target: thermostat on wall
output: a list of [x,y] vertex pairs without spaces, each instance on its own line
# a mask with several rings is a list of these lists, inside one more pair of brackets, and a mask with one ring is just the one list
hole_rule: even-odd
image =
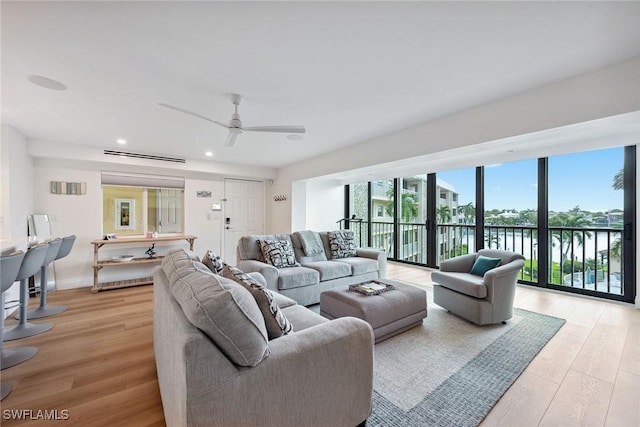
[[212,204],[212,211],[221,211],[222,209],[222,205],[220,204]]

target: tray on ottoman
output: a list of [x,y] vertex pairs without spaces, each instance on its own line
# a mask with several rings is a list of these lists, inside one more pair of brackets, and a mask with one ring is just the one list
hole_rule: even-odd
[[395,289],[375,295],[367,295],[351,291],[348,287],[338,288],[320,293],[320,315],[330,319],[349,316],[356,317],[366,321],[372,326],[376,343],[380,342],[397,334],[419,325],[427,315],[427,309],[426,292],[422,289],[396,280],[384,279],[377,279],[378,282],[390,285]]

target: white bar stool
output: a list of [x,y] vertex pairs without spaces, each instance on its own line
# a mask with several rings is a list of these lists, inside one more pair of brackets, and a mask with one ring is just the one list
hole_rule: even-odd
[[2,332],[4,341],[7,341],[24,338],[39,334],[45,332],[53,327],[53,323],[39,323],[35,324],[27,322],[27,310],[29,297],[28,292],[28,279],[35,274],[40,269],[49,248],[48,244],[31,247],[26,253],[17,276],[16,280],[20,281],[20,319],[17,325]]
[[[0,367],[2,370],[10,367],[27,360],[35,355],[38,350],[34,347],[17,347],[9,349],[3,349],[2,342],[2,333],[4,326],[4,299],[5,293],[15,282],[23,260],[26,255],[22,251],[16,253],[0,257],[0,298],[2,313],[0,320]],[[4,399],[11,391],[11,386],[6,383],[0,383],[0,400]]]
[[[58,238],[48,242],[49,246],[41,267],[40,270],[40,306],[27,312],[27,319],[35,319],[50,316],[61,313],[68,308],[65,306],[47,306],[46,302],[47,298],[47,288],[48,278],[47,276],[49,264],[56,259],[63,243],[63,239]],[[15,318],[20,320],[20,313]]]

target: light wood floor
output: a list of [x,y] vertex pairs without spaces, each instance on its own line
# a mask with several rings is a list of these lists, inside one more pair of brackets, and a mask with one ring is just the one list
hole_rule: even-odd
[[[0,421],[1,425],[132,426],[164,425],[164,421],[155,368],[152,339],[152,286],[93,293],[87,288],[54,292],[49,297],[50,304],[69,304],[68,312],[38,322],[49,320],[56,324],[52,330],[34,337],[5,343],[5,349],[25,344],[36,346],[40,351],[33,359],[1,372],[2,381],[10,383],[14,390],[1,404]],[[516,296],[516,307],[565,318],[568,322],[534,360],[483,421],[482,426],[548,426],[640,426],[640,311],[629,306],[519,286]],[[390,263],[387,276],[430,287],[430,274],[428,269]],[[7,419],[7,410],[32,410],[34,418],[39,410],[68,410],[69,420],[53,422]],[[16,322],[7,318],[6,327]]]

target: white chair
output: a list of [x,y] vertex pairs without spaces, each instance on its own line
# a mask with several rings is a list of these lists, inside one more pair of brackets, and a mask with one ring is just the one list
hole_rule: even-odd
[[17,325],[2,332],[4,341],[19,339],[39,334],[45,332],[53,327],[53,323],[41,323],[35,324],[27,322],[27,310],[29,297],[28,292],[28,278],[36,274],[41,267],[44,259],[49,249],[49,244],[31,247],[26,253],[17,276],[15,280],[20,281],[20,319]]
[[[34,356],[37,352],[36,347],[17,347],[9,349],[3,349],[2,342],[2,333],[4,326],[4,309],[5,303],[4,299],[5,293],[15,282],[23,260],[26,255],[22,252],[16,253],[0,257],[0,281],[1,289],[0,299],[2,310],[2,315],[0,319],[0,367],[2,370],[23,362]],[[0,400],[4,399],[11,391],[11,386],[6,383],[0,383]]]
[[[35,319],[50,316],[61,313],[68,308],[65,306],[47,306],[47,287],[48,279],[47,275],[49,266],[50,263],[57,259],[58,255],[63,243],[63,239],[58,238],[49,242],[48,249],[40,269],[40,304],[38,308],[31,310],[27,312],[27,319]],[[17,314],[16,319],[20,319],[20,314]]]

